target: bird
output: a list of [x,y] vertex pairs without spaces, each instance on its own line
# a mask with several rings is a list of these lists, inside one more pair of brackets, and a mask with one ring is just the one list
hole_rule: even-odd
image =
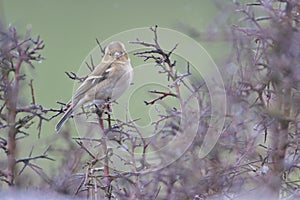
[[72,97],[66,105],[66,111],[58,122],[55,127],[56,132],[59,132],[61,128],[64,124],[72,115],[77,109],[86,104],[91,105],[101,105],[105,103],[108,99],[113,101],[118,99],[128,88],[130,86],[133,76],[133,69],[131,64],[130,59],[123,43],[119,41],[113,41],[106,46],[104,55],[101,61],[87,77],[77,89]]

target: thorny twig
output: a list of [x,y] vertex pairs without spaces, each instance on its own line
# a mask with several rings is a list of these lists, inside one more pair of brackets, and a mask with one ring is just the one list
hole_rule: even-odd
[[36,156],[32,156],[33,148],[31,150],[28,157],[21,158],[16,160],[16,163],[22,163],[20,162],[24,163],[24,165],[20,171],[19,174],[20,176],[23,171],[24,171],[26,167],[32,165],[31,161],[39,159],[47,159],[52,161],[56,161],[55,160],[47,155],[47,153],[50,148],[50,146],[40,155]]
[[177,95],[170,92],[159,91],[155,90],[152,90],[148,92],[155,94],[160,94],[161,96],[156,97],[156,98],[150,101],[145,101],[143,102],[147,105],[152,105],[157,101],[162,100],[168,96],[178,97],[177,96]]
[[77,74],[73,72],[65,72],[65,73],[70,79],[80,81],[78,82],[83,82],[87,77],[88,76],[81,77],[77,76]]
[[184,106],[185,106],[182,98],[181,95],[179,83],[185,77],[189,75],[190,75],[189,70],[189,63],[187,67],[188,71],[188,75],[178,75],[177,70],[173,68],[176,66],[176,60],[172,61],[170,57],[178,46],[178,44],[177,44],[169,51],[165,51],[160,45],[158,41],[158,27],[157,25],[155,26],[150,28],[154,35],[154,43],[145,42],[138,39],[135,40],[137,41],[131,41],[130,43],[134,44],[138,44],[143,46],[152,48],[153,49],[134,53],[134,55],[145,58],[144,61],[146,61],[150,59],[154,60],[163,70],[161,73],[166,73],[169,81],[170,79],[174,82],[170,85],[175,88],[176,94],[177,97],[180,103],[181,108],[184,110]]
[[96,41],[98,45],[100,51],[102,55],[102,58],[104,56],[105,52],[105,47],[104,49],[98,39],[97,37],[96,40]]
[[[0,93],[2,104],[0,111],[0,128],[6,130],[8,135],[7,138],[3,137],[2,138],[1,148],[4,149],[7,155],[7,165],[2,179],[10,185],[13,185],[16,177],[15,171],[15,167],[18,162],[23,162],[26,164],[21,171],[22,172],[28,164],[32,169],[36,170],[38,166],[33,166],[30,161],[42,158],[51,159],[47,157],[45,153],[40,156],[17,159],[17,154],[16,150],[17,146],[16,140],[19,140],[30,135],[24,131],[37,121],[38,136],[40,136],[43,121],[49,121],[60,113],[62,110],[46,109],[36,103],[35,93],[32,80],[27,84],[23,84],[29,86],[30,90],[31,103],[28,105],[20,105],[20,101],[27,102],[20,95],[22,89],[21,84],[26,81],[26,74],[21,74],[22,70],[27,64],[33,68],[33,62],[40,62],[44,59],[39,52],[45,47],[43,40],[38,35],[36,39],[29,37],[29,30],[23,38],[18,35],[16,29],[10,26],[6,31],[1,25],[0,27],[0,60],[1,70]],[[59,113],[49,117],[46,115],[50,113]]]

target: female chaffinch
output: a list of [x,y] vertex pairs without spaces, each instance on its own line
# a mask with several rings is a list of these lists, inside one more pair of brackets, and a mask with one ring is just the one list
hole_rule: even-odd
[[107,99],[114,100],[120,97],[123,93],[129,86],[132,80],[133,72],[129,57],[126,51],[123,43],[115,41],[108,44],[108,45],[105,49],[105,53],[99,65],[92,71],[78,88],[75,92],[73,96],[67,104],[67,110],[62,117],[58,122],[55,129],[58,132],[66,121],[69,119],[76,109],[87,103],[91,104],[99,105],[103,104]]

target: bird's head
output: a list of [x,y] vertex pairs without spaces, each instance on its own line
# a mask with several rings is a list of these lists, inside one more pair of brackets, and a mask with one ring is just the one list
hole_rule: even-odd
[[110,43],[109,43],[105,49],[105,54],[103,58],[104,61],[114,61],[112,60],[127,61],[129,59],[124,44],[118,41],[114,41]]

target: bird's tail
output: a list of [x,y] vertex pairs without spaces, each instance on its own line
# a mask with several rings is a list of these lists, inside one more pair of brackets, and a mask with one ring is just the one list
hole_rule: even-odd
[[56,132],[59,132],[61,128],[64,124],[71,116],[73,113],[75,109],[74,107],[70,107],[67,111],[67,113],[66,111],[60,120],[59,120],[55,127]]

